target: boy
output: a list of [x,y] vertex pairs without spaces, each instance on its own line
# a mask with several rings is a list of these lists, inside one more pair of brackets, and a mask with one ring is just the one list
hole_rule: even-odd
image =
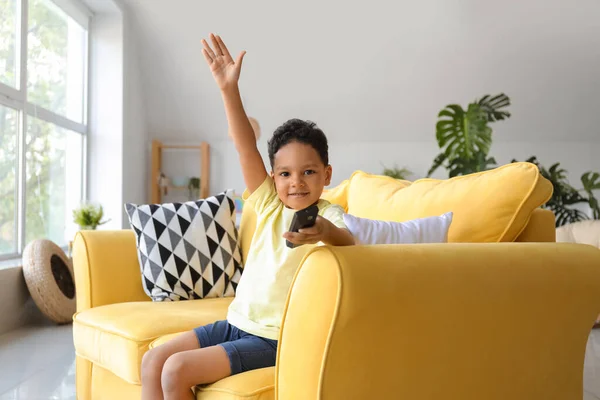
[[[142,399],[194,399],[190,388],[198,384],[211,383],[234,374],[275,365],[277,343],[284,306],[291,283],[301,259],[310,249],[309,244],[352,245],[355,241],[343,222],[343,209],[320,198],[324,187],[330,184],[332,169],[328,162],[328,148],[326,136],[315,124],[295,119],[288,121],[276,130],[269,142],[269,157],[272,170],[268,175],[256,145],[255,135],[242,105],[238,84],[244,52],[240,53],[235,63],[220,37],[211,34],[212,47],[203,39],[203,54],[221,91],[229,125],[229,133],[237,149],[247,190],[244,194],[246,205],[254,208],[257,215],[257,224],[252,244],[235,297],[228,310],[227,320],[196,328],[146,353],[142,361]],[[295,233],[287,232],[295,212],[315,204],[319,207],[319,214],[314,226]],[[301,246],[291,249],[285,245],[286,239]]]

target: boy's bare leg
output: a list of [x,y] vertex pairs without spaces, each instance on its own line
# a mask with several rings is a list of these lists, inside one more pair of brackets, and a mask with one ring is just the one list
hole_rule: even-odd
[[196,335],[192,330],[184,333],[165,343],[145,353],[142,360],[141,372],[142,390],[142,400],[164,400],[161,383],[161,378],[163,367],[167,359],[174,354],[179,352],[198,349],[199,345]]
[[166,400],[193,400],[195,397],[190,389],[198,384],[212,383],[231,375],[231,370],[229,358],[224,348],[220,346],[212,346],[210,347],[180,352],[174,354],[168,358],[163,367],[161,380],[164,398]]

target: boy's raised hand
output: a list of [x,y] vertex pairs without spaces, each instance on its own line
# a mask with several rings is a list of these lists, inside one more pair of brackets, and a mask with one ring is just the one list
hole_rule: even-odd
[[243,106],[238,85],[242,62],[245,52],[241,52],[235,63],[221,38],[217,35],[211,34],[212,49],[206,40],[202,39],[202,52],[210,68],[214,78],[221,91],[228,123],[228,130],[238,153],[247,189],[251,193],[259,187],[265,181],[267,174],[261,155],[257,147],[255,134]]
[[202,52],[207,62],[211,69],[214,78],[221,91],[237,85],[239,78],[243,59],[246,52],[242,51],[235,62],[232,58],[226,46],[220,37],[211,33],[210,38],[213,45],[213,49],[204,38],[202,42],[203,47]]

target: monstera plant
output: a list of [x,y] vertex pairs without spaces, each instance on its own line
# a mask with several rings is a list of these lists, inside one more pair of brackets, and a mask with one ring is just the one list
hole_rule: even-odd
[[489,123],[510,118],[510,112],[502,110],[510,104],[510,99],[502,93],[492,97],[487,95],[469,104],[466,111],[460,105],[452,104],[445,107],[438,115],[438,121],[436,125],[436,138],[439,146],[442,151],[435,159],[427,175],[431,176],[441,165],[449,171],[449,177],[487,170],[495,166],[497,161],[492,157],[488,157],[492,141],[492,130]]
[[[600,190],[600,174],[596,172],[586,172],[581,177],[581,181],[583,188],[579,189],[574,188],[567,180],[567,171],[560,167],[560,163],[556,163],[552,165],[547,169],[541,165],[534,155],[526,160],[526,161],[537,165],[542,175],[552,183],[553,187],[553,193],[552,197],[543,207],[549,209],[554,212],[556,220],[556,227],[590,218],[586,213],[576,207],[576,205],[588,205],[592,213],[592,219],[600,219],[600,207],[598,199],[594,196],[594,191]],[[511,162],[517,162],[514,158]]]

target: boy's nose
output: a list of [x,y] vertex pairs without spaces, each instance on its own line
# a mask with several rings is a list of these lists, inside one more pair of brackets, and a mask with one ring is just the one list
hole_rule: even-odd
[[304,180],[299,177],[297,177],[297,178],[293,180],[293,186],[301,187],[305,186]]

